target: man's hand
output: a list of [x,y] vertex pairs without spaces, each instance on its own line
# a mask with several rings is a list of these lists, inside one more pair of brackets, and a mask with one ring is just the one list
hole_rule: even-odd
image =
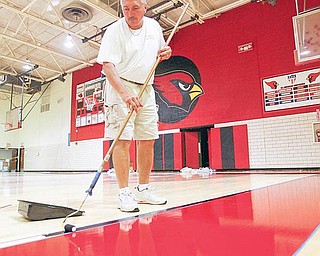
[[124,94],[126,95],[121,95],[122,100],[123,100],[129,109],[133,109],[136,112],[138,112],[138,108],[143,107],[143,105],[140,99],[136,96],[128,94]]
[[158,51],[158,56],[160,56],[161,60],[160,58],[161,62],[163,60],[169,59],[171,57],[172,51],[170,46],[165,46],[167,47],[164,47]]
[[104,62],[103,65],[103,71],[111,85],[120,96],[123,101],[127,106],[129,109],[133,109],[136,112],[138,112],[138,108],[143,106],[142,102],[141,101],[137,96],[130,93],[123,84],[113,64],[108,62]]

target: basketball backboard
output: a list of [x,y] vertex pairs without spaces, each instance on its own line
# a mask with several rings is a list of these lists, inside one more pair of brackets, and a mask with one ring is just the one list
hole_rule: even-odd
[[6,112],[6,116],[5,131],[8,131],[20,128],[20,117],[19,119],[20,113],[19,108],[15,108],[15,109],[10,110]]
[[320,59],[320,8],[314,10],[303,13],[293,17],[294,36],[295,40],[296,52],[296,61],[299,63]]

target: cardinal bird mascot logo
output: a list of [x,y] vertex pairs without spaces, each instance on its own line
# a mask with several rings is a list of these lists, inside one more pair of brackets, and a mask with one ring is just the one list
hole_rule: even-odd
[[199,71],[195,64],[188,58],[180,56],[173,56],[168,60],[161,62],[158,66],[155,72],[154,86],[155,92],[156,102],[158,109],[159,121],[163,123],[176,123],[186,118],[192,111],[196,105],[200,96],[204,94],[204,92],[201,86],[201,79]]
[[318,73],[312,73],[307,76],[307,79],[309,82],[310,83],[314,82],[320,75],[320,72],[316,72]]
[[276,81],[271,81],[269,82],[264,82],[272,89],[277,89],[279,85],[280,84]]

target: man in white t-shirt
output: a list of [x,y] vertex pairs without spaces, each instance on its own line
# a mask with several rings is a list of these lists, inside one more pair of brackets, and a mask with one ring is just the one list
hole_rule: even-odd
[[[172,52],[170,47],[166,46],[160,25],[154,20],[144,16],[147,6],[146,0],[120,0],[124,17],[109,26],[104,35],[98,56],[97,62],[103,65],[103,72],[106,76],[105,97],[105,110],[106,114],[105,125],[105,139],[114,139],[118,132],[130,109],[134,109],[134,112],[119,140],[115,145],[112,156],[119,188],[118,204],[121,211],[128,212],[139,211],[137,203],[160,204],[166,204],[166,199],[158,196],[150,186],[149,181],[154,155],[154,140],[158,138],[158,118],[153,87],[153,76],[140,99],[137,96],[158,56],[163,60],[170,58]],[[129,147],[132,139],[137,140],[137,161],[139,176],[139,183],[135,189],[135,197],[128,186],[130,161]]]

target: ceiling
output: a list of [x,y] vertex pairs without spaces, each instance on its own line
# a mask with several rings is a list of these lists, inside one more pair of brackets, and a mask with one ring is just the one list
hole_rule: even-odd
[[[40,84],[57,79],[63,80],[64,75],[95,63],[101,40],[104,30],[121,16],[119,0],[0,0],[0,89],[14,77],[27,77],[31,81]],[[147,15],[158,20],[166,36],[170,33],[181,13],[185,4],[189,2],[189,7],[180,24],[179,29],[195,23],[203,23],[207,19],[218,16],[227,11],[251,2],[253,0],[174,0],[170,1],[156,0],[149,0]],[[30,69],[25,69],[26,64]],[[30,81],[25,86],[31,85]]]

